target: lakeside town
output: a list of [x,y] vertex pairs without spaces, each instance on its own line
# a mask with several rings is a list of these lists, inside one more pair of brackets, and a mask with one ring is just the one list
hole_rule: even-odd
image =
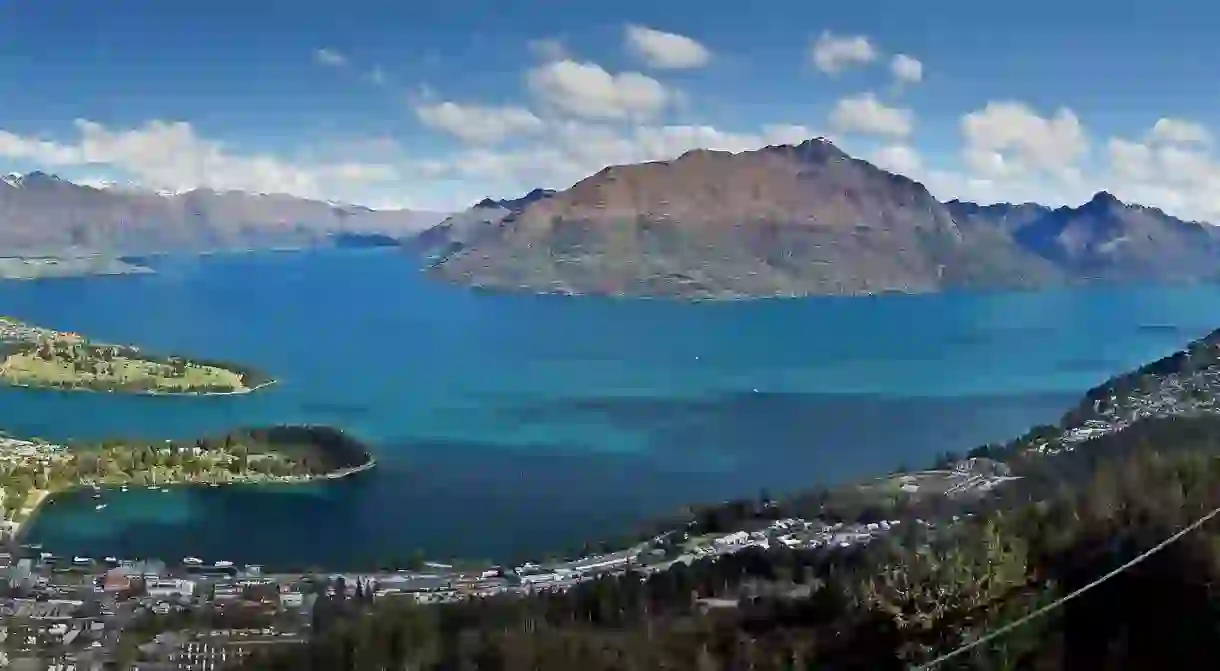
[[[0,668],[102,669],[117,663],[121,668],[202,670],[220,668],[264,646],[298,644],[309,640],[319,599],[351,599],[370,602],[399,599],[423,606],[494,597],[517,597],[560,592],[607,577],[648,576],[747,551],[793,550],[848,551],[912,526],[937,531],[961,521],[955,514],[944,519],[877,519],[865,522],[787,516],[705,534],[679,525],[620,551],[591,554],[564,561],[524,562],[516,566],[484,565],[472,567],[413,561],[411,566],[377,571],[279,573],[215,558],[184,557],[171,561],[112,557],[60,556],[20,542],[21,527],[68,472],[76,474],[71,486],[93,488],[99,512],[107,491],[135,486],[159,488],[183,482],[190,460],[210,455],[218,458],[203,470],[229,482],[301,477],[251,468],[250,455],[231,440],[183,445],[143,445],[92,465],[92,476],[65,467],[77,464],[80,456],[66,445],[0,436],[0,469],[8,550],[0,553],[0,569],[8,578],[0,583]],[[1220,412],[1220,356],[1209,341],[1172,369],[1136,373],[1110,382],[1083,412],[1068,413],[1061,425],[1026,446],[1029,451],[1051,454],[1073,449],[1090,440],[1122,430],[1143,419]],[[846,488],[868,496],[971,500],[1019,479],[1003,461],[975,456],[921,471],[898,472]],[[696,599],[700,608],[734,608],[738,603],[733,594]]]
[[[331,573],[272,573],[257,565],[236,566],[232,561],[184,557],[174,562],[106,557],[58,556],[37,546],[17,545],[0,554],[0,568],[8,577],[0,586],[0,667],[35,668],[35,659],[62,669],[100,669],[111,663],[129,664],[139,660],[138,669],[215,669],[265,645],[283,645],[308,641],[315,605],[320,596],[376,601],[402,599],[421,605],[451,603],[473,598],[518,597],[566,591],[582,583],[634,573],[642,579],[659,572],[752,549],[843,550],[874,541],[900,528],[906,522],[898,519],[856,524],[790,518],[774,520],[764,527],[701,535],[679,530],[666,531],[626,549],[560,561],[455,568],[447,564],[423,562],[397,570]],[[1009,479],[1001,463],[970,458],[950,469],[891,476],[909,493],[915,487],[949,497],[977,494]],[[61,454],[65,448],[8,439],[0,450],[0,464]],[[700,599],[700,608],[725,608],[733,599]],[[911,522],[935,529],[936,522],[919,520]]]
[[1061,427],[1052,435],[1040,436],[1028,448],[1034,452],[1050,454],[1073,450],[1085,442],[1121,431],[1142,420],[1220,414],[1220,342],[1220,336],[1214,333],[1206,338],[1193,342],[1184,350],[1157,363],[1173,364],[1173,368],[1159,372],[1136,372],[1122,376],[1105,388],[1101,398],[1094,398],[1089,408]]

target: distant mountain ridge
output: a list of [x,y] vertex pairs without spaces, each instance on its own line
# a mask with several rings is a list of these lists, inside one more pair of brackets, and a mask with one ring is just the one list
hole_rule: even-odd
[[1198,281],[1216,279],[1220,261],[1220,231],[1210,225],[1178,219],[1154,208],[1126,204],[1103,191],[1081,206],[1053,208],[1033,203],[985,205],[935,199],[922,184],[847,155],[821,137],[796,145],[781,145],[737,153],[696,149],[672,160],[606,168],[565,190],[500,201],[486,199],[418,236],[421,246],[431,250],[429,271],[440,278],[480,287],[538,292],[676,297],[755,297],[898,292],[917,293],[962,288],[1010,289],[1095,281]]
[[182,193],[162,193],[130,187],[102,188],[83,186],[40,171],[21,175],[9,174],[0,179],[0,247],[9,255],[46,252],[70,248],[137,253],[174,250],[208,250],[326,244],[334,233],[380,234],[403,238],[437,223],[445,214],[404,210],[379,211],[355,205],[341,205],[285,195],[197,189]]
[[554,196],[556,190],[536,188],[520,198],[495,200],[490,198],[485,198],[466,210],[452,215],[437,225],[419,234],[414,241],[414,247],[433,263],[438,263],[452,255],[476,243],[485,236],[494,235],[499,226],[508,218],[519,213],[532,203]]

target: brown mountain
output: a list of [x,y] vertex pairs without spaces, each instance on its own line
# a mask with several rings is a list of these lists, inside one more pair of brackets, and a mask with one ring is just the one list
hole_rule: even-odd
[[957,285],[1027,286],[1058,276],[1054,266],[1016,244],[1010,235],[993,226],[960,227],[949,210],[918,183],[846,155],[829,142],[817,138],[795,146],[774,146],[739,154],[698,149],[673,160],[607,168],[569,188],[492,222],[495,227],[449,253],[431,268],[442,277],[479,286],[536,291],[664,296],[782,296],[933,291]]
[[378,211],[356,206],[338,205],[284,195],[253,194],[235,191],[219,192],[203,189],[175,195],[162,195],[150,191],[89,188],[36,171],[20,177],[10,176],[0,180],[0,249],[5,254],[39,253],[70,248],[130,252],[201,249],[223,249],[318,244],[337,233],[378,233],[405,237],[438,222],[444,214],[403,210]]

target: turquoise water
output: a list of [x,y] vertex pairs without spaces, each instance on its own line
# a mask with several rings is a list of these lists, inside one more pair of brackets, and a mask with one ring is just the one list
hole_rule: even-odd
[[558,549],[623,530],[639,519],[689,503],[837,481],[929,461],[934,453],[1007,437],[1033,423],[1055,418],[1079,392],[1110,375],[1171,351],[1220,323],[1220,287],[1132,288],[1035,293],[686,304],[582,298],[489,295],[434,283],[421,277],[410,260],[387,249],[162,258],[158,275],[0,284],[0,313],[153,349],[244,361],[268,370],[281,382],[252,396],[184,399],[0,389],[0,426],[14,433],[57,439],[106,436],[183,437],[240,424],[308,422],[342,425],[373,444],[380,467],[351,481],[294,489],[193,489],[113,494],[102,512],[86,496],[61,496],[39,516],[29,535],[55,552],[175,558],[186,555],[279,565],[349,565],[424,551],[433,557],[467,556],[503,558]]

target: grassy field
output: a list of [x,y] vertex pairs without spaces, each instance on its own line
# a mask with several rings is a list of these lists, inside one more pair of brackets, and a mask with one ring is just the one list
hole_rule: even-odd
[[31,352],[10,354],[0,366],[0,378],[12,384],[35,386],[86,388],[94,389],[137,384],[152,392],[178,393],[207,388],[212,391],[229,391],[238,392],[247,390],[239,374],[214,366],[186,365],[181,375],[174,375],[174,369],[171,365],[124,357],[115,357],[108,361],[96,361],[86,370],[80,370],[70,361],[57,358],[47,361]]

